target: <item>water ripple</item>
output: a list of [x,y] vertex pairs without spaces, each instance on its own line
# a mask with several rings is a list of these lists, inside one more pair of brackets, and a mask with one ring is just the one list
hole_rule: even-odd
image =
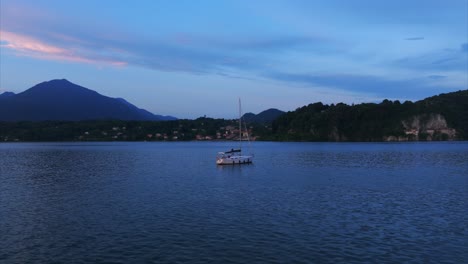
[[15,263],[294,263],[468,263],[467,245],[468,229],[466,214],[468,195],[468,143],[388,144],[258,143],[254,145],[256,163],[246,166],[215,167],[213,154],[227,147],[226,142],[206,143],[190,143],[0,144],[0,262]]

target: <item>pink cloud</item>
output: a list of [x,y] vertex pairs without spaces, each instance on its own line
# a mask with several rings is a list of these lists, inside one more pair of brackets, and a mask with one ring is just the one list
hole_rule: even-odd
[[[7,31],[0,31],[0,47],[8,48],[17,52],[17,55],[23,56],[27,56],[41,59],[76,62],[83,63],[87,63],[100,64],[104,63],[116,66],[124,66],[128,64],[122,61],[112,60],[96,56],[83,56],[76,50],[64,48],[52,45],[32,37]],[[92,59],[89,57],[95,57]]]
[[65,54],[66,50],[46,44],[32,38],[25,36],[6,31],[0,31],[1,40],[7,43],[1,46],[23,52],[35,52],[49,54]]

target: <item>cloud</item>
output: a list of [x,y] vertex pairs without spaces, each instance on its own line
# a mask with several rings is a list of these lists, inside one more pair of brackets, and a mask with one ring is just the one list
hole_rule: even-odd
[[440,80],[443,76],[433,76],[433,78],[395,79],[390,79],[379,76],[369,75],[337,74],[298,74],[279,72],[266,73],[267,77],[281,81],[288,82],[292,82],[304,84],[311,87],[325,87],[343,90],[351,92],[370,94],[382,97],[392,97],[397,98],[402,96],[418,98],[422,96],[427,96],[439,92],[441,88],[446,90],[455,89],[452,87],[445,87],[435,86],[432,80]]
[[427,77],[434,80],[440,80],[448,78],[446,77],[448,76],[438,75],[431,75]]
[[244,51],[266,52],[266,53],[279,51],[298,50],[303,50],[318,49],[323,50],[326,48],[330,50],[337,49],[336,44],[333,40],[320,37],[308,36],[294,36],[282,35],[280,36],[246,36],[234,39],[224,39],[221,43],[217,41],[213,41],[212,44],[219,45],[226,49],[240,49]]
[[68,61],[86,63],[107,63],[115,65],[125,65],[125,63],[121,61],[113,60],[100,57],[90,57],[84,56],[78,51],[68,48],[56,46],[31,37],[7,31],[0,31],[0,35],[2,39],[0,43],[0,47],[6,48],[15,51],[18,55],[27,56],[49,60],[53,60]]
[[2,36],[2,46],[8,48],[24,52],[39,53],[55,55],[60,55],[64,56],[69,55],[66,50],[46,44],[39,41],[30,37],[24,36],[10,32],[6,31],[0,31],[0,35]]
[[185,35],[149,37],[128,33],[98,34],[97,32],[63,31],[58,26],[47,31],[40,28],[23,32],[14,32],[6,31],[2,32],[2,43],[1,47],[13,50],[19,55],[51,60],[118,65],[133,65],[163,71],[177,71],[188,72],[197,74],[219,72],[225,69],[232,69],[245,70],[260,69],[270,64],[273,56],[283,51],[288,52],[303,49],[314,49],[318,52],[335,49],[330,40],[311,37],[295,36],[278,36],[232,37],[189,35]]
[[177,71],[198,74],[223,72],[227,70],[256,71],[274,64],[278,54],[299,51],[314,52],[319,54],[334,52],[340,49],[339,44],[334,40],[319,36],[295,34],[256,34],[224,35],[220,33],[212,35],[189,33],[178,33],[160,34],[156,32],[139,33],[135,31],[126,31],[114,24],[107,24],[103,21],[81,20],[59,13],[55,13],[50,9],[42,9],[38,6],[10,4],[4,7],[2,11],[2,30],[9,33],[6,37],[2,35],[1,48],[13,50],[18,55],[51,60],[116,65],[132,65],[160,71]]
[[[355,35],[353,31],[341,32],[334,38],[311,34],[317,30],[312,26],[302,33],[292,30],[281,33],[254,33],[248,30],[233,34],[229,29],[217,33],[162,33],[152,29],[144,33],[136,27],[126,31],[132,24],[123,22],[118,28],[112,19],[107,25],[105,20],[79,19],[71,14],[47,13],[54,9],[40,10],[29,7],[10,10],[3,8],[0,48],[11,50],[17,55],[57,61],[125,66],[137,66],[159,71],[184,72],[195,74],[213,74],[233,78],[249,79],[244,76],[266,77],[272,80],[287,82],[292,85],[320,86],[352,91],[359,93],[376,94],[384,96],[397,96],[403,94],[416,94],[423,91],[429,95],[432,90],[431,82],[447,82],[441,75],[429,75],[433,73],[447,74],[445,70],[466,70],[466,53],[461,52],[468,52],[468,42],[451,49],[435,51],[420,55],[404,55],[396,61],[379,63],[379,54],[385,54],[385,49],[366,46],[367,40]],[[384,78],[380,76],[337,73],[328,75],[284,72],[280,69],[287,69],[291,72],[315,68],[324,68],[328,71],[346,72],[349,66],[367,70],[370,64],[376,62],[380,67],[377,72],[394,72],[395,68],[411,69],[424,70],[420,78],[402,80],[397,74]],[[409,41],[425,40],[423,36],[415,36],[404,38]],[[335,33],[322,29],[325,35]],[[169,32],[173,25],[167,24]],[[364,53],[373,58],[364,58]]]
[[460,49],[455,49],[451,48],[442,50],[433,51],[422,55],[416,56],[410,56],[396,60],[392,64],[397,67],[420,70],[443,70],[452,71],[450,70],[462,71],[466,70],[467,62],[467,55],[463,53],[468,47],[464,46],[467,44],[462,44]]
[[468,52],[468,43],[465,43],[461,45],[461,48],[462,52]]
[[420,40],[424,40],[424,37],[411,37],[409,38],[405,38],[405,40],[413,41]]

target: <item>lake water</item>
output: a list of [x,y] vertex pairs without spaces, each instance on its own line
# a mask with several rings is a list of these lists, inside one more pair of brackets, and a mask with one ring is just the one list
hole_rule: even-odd
[[251,147],[255,154],[254,164],[249,165],[220,167],[215,165],[216,152],[231,149],[230,142],[139,143],[0,143],[0,263],[385,263],[468,263],[468,142],[430,143],[286,143],[254,142]]

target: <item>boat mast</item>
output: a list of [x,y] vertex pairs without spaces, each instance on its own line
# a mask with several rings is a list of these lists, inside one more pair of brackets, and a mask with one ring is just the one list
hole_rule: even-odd
[[240,148],[242,144],[242,134],[241,119],[242,110],[241,109],[241,101],[240,97],[238,98],[239,102],[239,132]]

